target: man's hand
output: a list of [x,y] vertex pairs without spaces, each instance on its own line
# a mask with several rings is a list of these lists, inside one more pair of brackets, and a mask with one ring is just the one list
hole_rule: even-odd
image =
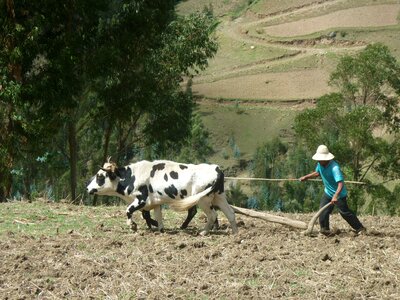
[[335,194],[332,198],[331,202],[332,204],[336,204],[338,201],[338,199],[336,195]]
[[303,176],[299,178],[299,181],[306,181],[308,178],[305,176]]

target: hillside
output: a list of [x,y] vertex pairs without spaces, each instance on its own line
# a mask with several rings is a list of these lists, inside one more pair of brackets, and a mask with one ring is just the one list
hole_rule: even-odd
[[[221,20],[217,32],[220,47],[216,56],[210,61],[208,69],[193,79],[193,90],[199,99],[199,108],[206,126],[212,134],[212,143],[215,147],[216,153],[211,159],[222,164],[232,164],[223,158],[229,146],[228,139],[233,135],[239,149],[243,149],[242,159],[249,159],[257,146],[277,136],[290,137],[291,124],[296,112],[310,105],[319,97],[335,90],[328,85],[329,75],[335,67],[341,55],[356,53],[370,43],[381,42],[387,45],[395,57],[400,58],[400,39],[396,38],[400,31],[399,19],[400,5],[398,1],[390,0],[314,0],[302,1],[298,0],[286,1],[263,0],[249,1],[245,0],[227,1],[205,0],[189,0],[180,2],[177,13],[186,14],[198,10],[202,10],[205,5],[213,8],[214,14]],[[222,113],[228,109],[233,111],[238,109],[248,117],[237,116],[237,122],[232,122],[232,115]],[[210,102],[213,106],[210,113]]]
[[[356,236],[338,215],[332,216],[332,223],[336,228],[334,236],[328,237],[320,235],[305,237],[297,230],[251,218],[238,216],[239,233],[233,237],[226,229],[227,220],[221,219],[222,229],[205,237],[197,235],[205,220],[197,216],[187,231],[178,229],[185,216],[166,211],[166,232],[162,234],[145,229],[143,221],[135,214],[140,229],[135,233],[131,232],[125,224],[124,207],[91,207],[37,201],[33,203],[17,202],[3,204],[0,208],[0,213],[3,217],[0,222],[0,253],[2,260],[0,267],[0,293],[2,299],[278,299],[400,299],[399,218],[362,216],[362,220],[369,230],[368,235]],[[284,214],[284,216],[309,222],[311,215],[299,214],[294,215]]]

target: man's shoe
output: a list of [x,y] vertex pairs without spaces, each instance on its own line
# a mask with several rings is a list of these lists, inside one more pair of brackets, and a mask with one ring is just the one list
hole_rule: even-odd
[[358,235],[366,235],[367,231],[368,230],[364,227],[362,227],[360,228],[356,230],[355,229],[355,234]]
[[330,236],[332,234],[330,230],[329,229],[321,228],[319,232],[324,235],[326,236]]

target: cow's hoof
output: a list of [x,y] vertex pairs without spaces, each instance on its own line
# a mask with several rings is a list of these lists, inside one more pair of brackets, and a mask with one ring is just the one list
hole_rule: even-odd
[[135,222],[131,221],[130,221],[128,225],[129,225],[132,231],[136,232],[137,230],[137,224]]
[[200,232],[201,237],[202,236],[204,236],[208,235],[208,231],[204,230]]

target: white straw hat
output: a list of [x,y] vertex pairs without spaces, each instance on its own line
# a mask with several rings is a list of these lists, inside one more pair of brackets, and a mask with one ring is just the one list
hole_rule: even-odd
[[326,161],[331,160],[335,157],[334,156],[332,153],[330,153],[326,145],[320,145],[317,149],[316,153],[313,155],[312,159],[318,161]]

